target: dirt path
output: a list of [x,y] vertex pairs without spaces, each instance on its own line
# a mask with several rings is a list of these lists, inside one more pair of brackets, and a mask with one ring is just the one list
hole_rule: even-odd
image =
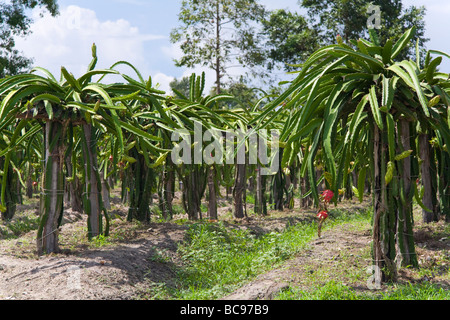
[[[173,286],[176,279],[175,271],[182,263],[177,251],[177,244],[183,240],[188,227],[172,223],[155,223],[143,228],[133,229],[129,237],[108,246],[97,248],[87,248],[85,243],[66,249],[65,253],[37,258],[32,252],[34,248],[35,230],[15,240],[0,240],[0,300],[10,299],[23,300],[106,300],[138,299],[147,291],[159,286]],[[262,299],[271,299],[274,295],[288,286],[307,287],[317,278],[322,277],[321,270],[326,269],[327,274],[338,275],[352,268],[362,270],[370,264],[369,256],[363,256],[370,246],[370,231],[350,228],[345,224],[323,232],[322,238],[313,240],[297,257],[285,262],[283,266],[261,275],[223,299],[245,300]],[[450,245],[449,239],[441,235],[428,237],[436,232],[432,230],[419,234],[417,252],[426,263],[436,263],[437,255],[441,254],[440,261],[447,262]],[[278,217],[273,216],[266,220],[253,219],[238,225],[242,228],[249,228],[256,232],[281,231],[288,225],[314,216],[313,212],[286,212]],[[60,234],[62,246],[67,245],[69,236],[86,224],[82,219],[74,219],[63,226]],[[119,232],[121,228],[130,228],[126,222],[116,227],[115,232]],[[359,279],[359,284],[365,285],[365,280]],[[442,270],[448,273],[448,266]],[[339,263],[345,260],[346,266]]]
[[366,248],[371,240],[370,232],[345,231],[345,225],[337,227],[332,230],[328,231],[321,237],[311,242],[306,250],[293,259],[287,261],[282,268],[275,269],[259,276],[253,281],[247,284],[223,299],[226,300],[257,300],[272,299],[276,294],[292,285],[301,285],[303,279],[314,272],[315,266],[331,264],[338,259],[343,251],[348,255],[354,255]]
[[68,254],[61,254],[46,256],[37,259],[19,258],[10,255],[0,254],[0,299],[39,300],[43,299],[58,300],[88,300],[119,299],[136,299],[136,294],[155,282],[169,282],[174,278],[168,261],[157,260],[163,250],[165,254],[176,256],[176,243],[182,240],[185,228],[176,225],[164,224],[158,224],[138,233],[136,239],[110,247],[96,250],[84,250]]
[[[170,285],[175,277],[171,266],[177,258],[177,243],[183,240],[186,227],[168,223],[166,224],[153,224],[148,229],[140,231],[134,235],[134,240],[125,242],[106,248],[74,251],[70,253],[46,256],[37,259],[19,258],[12,254],[0,254],[0,299],[37,300],[45,299],[56,300],[72,300],[135,299],[138,294],[155,285]],[[316,261],[323,261],[340,254],[341,249],[350,248],[354,250],[367,246],[369,240],[368,236],[346,232],[339,228],[324,234],[322,238],[316,240],[299,256],[286,262],[284,266],[264,274],[224,299],[269,299],[277,292],[284,288],[297,277],[301,278],[304,271],[298,266],[311,265]],[[255,222],[242,225],[246,228],[263,231],[282,228],[289,220],[292,224],[293,216],[271,220],[263,226]],[[67,229],[73,229],[83,222],[79,221],[63,226]],[[17,240],[12,245],[20,246],[21,242]]]

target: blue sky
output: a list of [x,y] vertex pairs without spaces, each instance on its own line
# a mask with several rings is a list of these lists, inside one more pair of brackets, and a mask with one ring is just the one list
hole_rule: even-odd
[[[181,0],[58,0],[61,14],[55,18],[45,15],[41,18],[37,10],[33,11],[34,22],[31,28],[32,34],[25,38],[17,40],[17,47],[30,57],[34,58],[35,65],[47,68],[59,77],[60,66],[64,66],[76,75],[83,73],[91,58],[91,45],[94,41],[98,47],[99,67],[106,68],[118,60],[125,60],[134,64],[146,77],[151,76],[154,83],[159,83],[162,90],[167,90],[170,80],[206,70],[209,86],[214,82],[214,75],[207,70],[179,68],[174,66],[173,58],[179,57],[181,53],[177,46],[169,42],[169,36],[171,29],[179,25],[178,16]],[[450,38],[448,18],[450,14],[450,0],[403,0],[404,5],[423,5],[427,8],[426,25],[426,36],[431,39],[427,44],[427,48],[450,52]],[[270,9],[283,8],[298,10],[297,0],[263,0],[260,2]],[[440,70],[450,72],[450,59],[445,59]]]

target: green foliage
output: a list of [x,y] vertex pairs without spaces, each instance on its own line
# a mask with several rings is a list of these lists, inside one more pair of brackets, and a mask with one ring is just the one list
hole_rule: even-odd
[[[178,93],[179,95],[180,93],[180,97],[185,97],[185,98],[189,96],[190,84],[190,77],[184,77],[180,79],[174,79],[174,80],[170,82],[170,86],[173,91]],[[178,94],[174,94],[175,97]]]
[[[306,9],[306,14],[303,15],[297,12],[291,12],[284,10],[275,10],[267,14],[263,22],[263,32],[267,38],[266,46],[268,50],[265,63],[270,70],[278,65],[288,71],[295,71],[297,66],[306,61],[308,57],[320,47],[336,43],[336,37],[347,43],[353,39],[372,40],[367,30],[367,21],[371,14],[367,12],[369,3],[380,6],[381,16],[381,28],[378,32],[379,43],[385,43],[390,39],[395,42],[408,28],[416,27],[416,35],[419,40],[421,58],[425,56],[424,44],[429,40],[425,38],[425,25],[424,21],[425,7],[410,6],[405,8],[401,0],[392,1],[388,0],[378,0],[370,2],[362,0],[342,0],[338,1],[318,0],[299,0],[300,9]],[[416,52],[413,44],[409,42],[409,47],[400,54],[398,60],[415,57]]]
[[[248,230],[243,230],[235,226],[222,223],[217,224],[203,223],[193,224],[187,232],[185,241],[180,245],[178,250],[185,262],[185,268],[177,271],[184,289],[177,293],[184,299],[207,299],[216,298],[232,290],[235,286],[240,285],[244,282],[262,272],[270,269],[292,257],[306,246],[308,242],[316,236],[317,228],[316,223],[304,222],[289,225],[281,232],[273,232],[256,235]],[[366,221],[370,218],[368,212],[350,214],[342,211],[332,210],[330,219],[324,229],[347,222]]]
[[[111,69],[101,70],[95,69],[97,62],[95,43],[92,47],[92,60],[86,73],[79,78],[75,78],[67,69],[61,67],[61,78],[59,82],[48,70],[39,67],[33,68],[32,73],[8,77],[0,81],[0,94],[2,98],[0,105],[0,125],[6,145],[2,150],[0,156],[4,156],[1,189],[1,210],[12,208],[13,204],[8,197],[8,179],[10,170],[20,167],[16,154],[21,151],[21,160],[25,163],[33,158],[36,153],[43,161],[43,204],[38,239],[47,232],[43,229],[60,223],[62,216],[62,204],[64,185],[64,156],[72,163],[71,182],[77,175],[77,170],[81,171],[81,177],[84,188],[84,210],[88,217],[88,236],[107,235],[109,230],[109,217],[103,205],[102,196],[102,186],[99,167],[103,169],[104,178],[116,170],[119,162],[129,165],[137,160],[127,154],[134,147],[139,148],[136,154],[142,154],[140,161],[150,167],[150,157],[160,158],[160,153],[169,151],[155,145],[164,138],[151,134],[155,129],[146,131],[135,114],[144,112],[156,104],[155,112],[162,111],[159,100],[161,91],[151,88],[151,79],[144,81],[138,70],[125,61],[118,61]],[[112,68],[123,63],[135,71],[140,81],[135,80],[125,74],[121,74],[128,83],[105,85],[99,81],[108,74],[120,74]],[[45,146],[33,149],[28,138],[42,138],[43,124],[42,119],[47,120]],[[51,202],[50,197],[57,198],[57,206],[50,209]],[[102,149],[99,157],[99,143],[108,145],[109,150]],[[91,82],[94,75],[102,76],[98,82]],[[163,161],[155,161],[153,167],[160,166]],[[43,150],[49,155],[43,160]],[[61,167],[57,170],[53,170],[53,164]],[[52,181],[57,181],[57,185],[51,185]],[[48,234],[56,235],[51,229]],[[83,165],[78,166],[81,157]],[[49,225],[45,225],[50,216]],[[59,222],[51,222],[54,218]]]
[[239,108],[249,109],[253,107],[257,102],[259,98],[258,93],[256,89],[249,88],[243,81],[243,79],[240,80],[242,81],[238,82],[233,81],[227,84],[222,91],[223,94],[227,94],[233,97],[235,99],[222,102],[223,105],[230,109]]
[[[50,215],[50,190],[57,201],[56,226],[61,224],[64,182],[79,177],[83,181],[84,212],[100,224],[100,232],[92,237],[92,245],[101,247],[110,244],[108,237],[109,217],[103,205],[102,181],[111,176],[122,181],[123,200],[129,203],[129,220],[137,219],[143,223],[150,221],[150,198],[156,191],[160,196],[160,206],[154,209],[164,220],[184,211],[181,206],[167,207],[173,187],[165,174],[174,173],[183,184],[183,206],[191,220],[198,220],[209,209],[201,203],[207,184],[208,166],[172,163],[169,156],[174,144],[170,137],[173,132],[182,130],[191,138],[198,122],[206,129],[215,128],[220,134],[237,129],[280,129],[282,150],[280,174],[271,189],[292,195],[293,187],[285,186],[290,168],[297,170],[300,177],[308,179],[311,195],[318,201],[317,185],[322,182],[338,196],[340,188],[352,188],[350,172],[358,173],[357,187],[353,189],[362,202],[366,180],[372,183],[375,205],[384,204],[382,212],[375,210],[374,233],[390,251],[376,261],[388,261],[394,258],[393,248],[401,248],[399,253],[415,257],[412,235],[411,199],[414,195],[419,204],[422,196],[414,183],[410,192],[401,176],[408,160],[415,175],[419,175],[418,143],[409,138],[428,131],[432,136],[432,163],[436,165],[440,179],[436,183],[440,195],[445,195],[448,178],[448,146],[450,142],[448,74],[438,72],[442,57],[431,59],[431,53],[449,57],[444,52],[428,51],[424,60],[421,54],[421,24],[391,38],[383,32],[363,34],[352,24],[367,20],[365,4],[359,1],[303,1],[313,16],[324,21],[312,28],[304,17],[281,10],[274,12],[265,22],[265,31],[272,46],[269,56],[273,61],[295,62],[299,58],[298,75],[282,93],[261,98],[241,82],[231,84],[225,94],[219,94],[226,66],[238,50],[238,64],[253,67],[266,59],[259,49],[253,22],[264,15],[264,8],[252,0],[233,1],[225,0],[205,1],[183,0],[180,18],[184,25],[172,32],[172,41],[180,42],[185,55],[176,64],[190,67],[201,64],[217,71],[216,94],[205,95],[205,75],[192,75],[172,84],[174,96],[166,97],[165,93],[152,88],[151,78],[145,81],[138,69],[122,60],[105,70],[96,70],[96,46],[92,46],[92,60],[86,73],[77,79],[62,66],[60,82],[44,68],[35,68],[32,73],[0,79],[1,183],[1,211],[9,210],[13,205],[8,190],[22,180],[24,164],[38,163],[42,181],[42,210],[38,239],[45,234],[43,226]],[[186,240],[179,248],[185,266],[178,271],[181,290],[176,297],[216,298],[245,281],[297,254],[316,234],[316,223],[301,223],[287,226],[285,231],[257,235],[238,226],[198,222],[191,225]],[[358,298],[351,289],[337,282],[314,291],[314,299]],[[233,186],[235,171],[233,166],[217,166],[208,191]],[[307,50],[317,47],[317,34],[323,35],[323,28],[342,28],[343,37],[334,42],[335,35],[328,35],[330,44],[306,55]],[[356,217],[331,209],[327,227],[355,219],[368,219],[367,213]],[[101,79],[110,74],[119,74],[125,83],[104,84]],[[398,1],[383,10],[399,17],[401,6]],[[407,121],[409,146],[401,144],[403,121]],[[415,59],[406,60],[414,37],[418,38]],[[127,65],[135,74],[135,78],[115,70],[118,65]],[[71,178],[64,180],[63,161],[72,163]],[[400,17],[396,23],[420,20],[420,10],[404,19]],[[225,25],[232,26],[235,38],[221,37]],[[333,21],[325,19],[328,13],[336,14]],[[247,202],[255,204],[255,199],[247,193]],[[443,211],[448,210],[448,201],[442,200]],[[96,216],[91,213],[95,205],[101,214]],[[18,225],[14,234],[29,227]],[[93,222],[89,219],[88,231],[91,236]],[[399,295],[410,296],[407,287]],[[32,2],[50,6],[51,1]],[[91,80],[95,75],[102,76],[96,83]],[[103,234],[102,217],[107,222]],[[57,185],[50,184],[57,174]],[[60,166],[55,174],[53,164]],[[43,130],[43,121],[50,124]],[[280,201],[279,210],[286,207]],[[157,257],[157,262],[167,262]]]
[[6,239],[17,238],[30,231],[36,230],[39,222],[39,216],[24,216],[19,218],[18,218],[13,221],[6,222],[5,226],[0,226],[0,239]]
[[90,243],[93,247],[100,248],[108,245],[111,244],[109,238],[102,234],[96,236],[91,239]]
[[231,228],[227,228],[222,224],[217,225],[209,224],[194,224],[187,233],[187,242],[179,247],[179,251],[186,262],[188,267],[180,273],[186,287],[190,287],[190,292],[181,293],[188,298],[210,298],[222,291],[229,289],[247,279],[253,277],[263,270],[272,267],[277,263],[285,260],[300,249],[300,243],[305,244],[315,232],[314,227],[304,226],[296,230],[297,236],[304,235],[294,243],[289,243],[286,238],[293,240],[295,238],[293,234],[270,233],[259,237],[252,235],[249,231]]
[[[337,44],[325,46],[313,53],[301,66],[298,76],[280,96],[268,103],[265,109],[249,123],[261,129],[278,118],[290,114],[281,132],[281,140],[287,142],[280,167],[285,168],[293,165],[300,148],[308,150],[302,162],[302,177],[307,173],[312,195],[317,206],[319,202],[317,188],[321,179],[325,178],[327,187],[337,194],[339,189],[348,187],[351,171],[369,169],[367,176],[372,185],[375,209],[374,216],[374,231],[377,245],[391,250],[382,254],[383,258],[392,270],[390,274],[395,277],[395,265],[388,262],[401,252],[405,264],[417,265],[412,234],[412,198],[415,185],[409,186],[404,183],[413,175],[419,175],[418,164],[419,147],[409,139],[426,130],[442,139],[441,144],[450,143],[450,131],[448,125],[448,102],[438,107],[439,101],[433,101],[433,108],[428,100],[440,94],[449,101],[447,73],[439,77],[434,65],[441,59],[425,62],[422,67],[420,54],[413,60],[398,61],[416,35],[417,27],[411,27],[395,41],[389,40],[384,44],[374,29],[370,34],[371,40],[349,40],[348,44],[338,40]],[[413,149],[411,156],[395,162],[396,154]],[[396,242],[393,232],[395,225],[399,225],[399,233],[405,236]],[[317,163],[323,163],[323,173],[317,177]],[[438,164],[447,165],[447,158],[441,156]],[[363,192],[364,184],[359,181],[358,196]],[[446,180],[446,175],[441,171],[440,178]],[[399,218],[396,214],[397,210],[404,216]],[[380,247],[373,251],[381,255]],[[381,262],[381,256],[373,259]],[[442,202],[444,213],[446,204]],[[412,121],[419,125],[412,126]]]
[[323,285],[314,288],[310,290],[304,290],[297,288],[290,288],[280,293],[276,298],[278,300],[361,300],[368,296],[359,294],[347,286],[339,283],[335,281],[330,281]]
[[255,199],[254,195],[247,193],[246,196],[246,202],[249,204],[255,204]]
[[15,44],[14,37],[26,35],[30,32],[30,24],[32,23],[32,19],[27,16],[27,10],[37,7],[43,7],[54,16],[58,13],[58,6],[56,0],[39,0],[35,1],[23,0],[18,0],[14,1],[3,1],[0,5],[0,28],[2,31],[0,34],[0,79],[7,75],[14,75],[23,72],[29,68],[32,62],[32,60],[23,56],[15,48]]
[[[361,38],[367,40],[371,40],[367,29],[367,20],[373,12],[368,12],[368,5],[372,4],[380,7],[381,17],[380,30],[378,30],[378,36],[380,43],[386,43],[388,39],[392,39],[395,43],[405,31],[415,26],[416,28],[416,35],[419,40],[419,44],[422,49],[420,54],[425,55],[424,45],[429,39],[425,39],[425,24],[424,19],[426,8],[414,6],[406,7],[401,0],[377,0],[369,2],[362,0],[341,0],[337,1],[319,0],[303,0],[299,3],[307,10],[309,20],[317,31],[321,40],[321,45],[326,45],[334,43],[337,35],[341,36],[345,42],[355,39]],[[399,60],[415,57],[415,47],[411,42],[408,48],[400,54]]]
[[450,300],[450,292],[447,290],[437,285],[426,282],[415,284],[410,283],[403,285],[395,285],[392,289],[385,293],[381,293],[382,295],[382,300]]
[[283,9],[271,11],[267,18],[263,20],[263,32],[268,38],[266,46],[268,48],[267,57],[267,68],[270,70],[274,69],[278,64],[282,64],[282,69],[289,71],[296,70],[295,66],[305,60],[313,52],[318,49],[319,43],[319,39],[318,30],[310,27],[306,18],[296,12],[290,12]]
[[384,292],[360,292],[351,287],[335,281],[331,281],[319,286],[309,289],[303,289],[291,287],[279,294],[276,298],[278,300],[448,300],[450,297],[449,291],[439,286],[428,283],[424,283],[414,284],[410,283],[396,286],[389,288]]

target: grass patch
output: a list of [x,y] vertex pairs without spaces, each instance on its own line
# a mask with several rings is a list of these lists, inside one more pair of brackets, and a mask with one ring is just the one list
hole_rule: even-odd
[[39,221],[39,217],[34,215],[27,216],[22,216],[18,218],[11,221],[5,222],[4,226],[0,226],[0,239],[16,239],[29,232],[38,228]]
[[303,290],[297,287],[290,287],[289,289],[285,290],[275,297],[276,300],[360,300],[363,298],[370,297],[367,295],[359,294],[351,288],[343,284],[339,283],[335,281],[331,281],[323,285],[315,287],[311,290]]
[[60,234],[60,244],[61,248],[76,252],[80,249],[96,249],[114,246],[122,242],[129,241],[135,238],[138,230],[141,230],[148,227],[136,220],[132,222],[116,218],[110,220],[110,232],[108,236],[101,234],[89,240],[87,236],[87,226],[85,223],[81,224],[77,224],[68,232]]
[[438,285],[426,282],[422,283],[414,284],[410,283],[401,285],[396,285],[391,288],[386,292],[381,293],[381,299],[384,300],[450,300],[450,291]]
[[361,292],[339,282],[331,281],[323,285],[314,287],[308,290],[301,289],[297,287],[292,287],[282,292],[274,298],[278,300],[450,300],[450,292],[437,285],[429,283],[408,284],[396,285],[389,287],[384,292]]
[[246,200],[247,204],[253,204],[254,206],[255,202],[255,198],[253,194],[249,193],[247,193],[246,196]]
[[[243,230],[221,222],[214,224],[204,222],[191,225],[186,235],[186,241],[180,245],[178,250],[184,262],[184,267],[178,270],[179,286],[173,294],[177,299],[215,299],[227,294],[259,274],[277,267],[284,261],[292,257],[306,247],[308,243],[317,236],[317,222],[304,222],[287,226],[283,232],[272,232],[261,235],[256,235],[247,229]],[[334,226],[352,221],[356,223],[369,220],[370,212],[352,214],[333,209],[330,219],[325,226],[325,230]]]

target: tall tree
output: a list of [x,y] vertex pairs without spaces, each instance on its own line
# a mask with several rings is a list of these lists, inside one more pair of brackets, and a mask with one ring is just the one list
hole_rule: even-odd
[[283,70],[291,71],[295,69],[292,65],[298,64],[299,62],[304,60],[313,52],[318,49],[319,43],[318,30],[311,27],[306,18],[296,12],[290,12],[283,9],[279,9],[271,12],[267,19],[263,20],[263,32],[267,38],[267,66],[269,70],[276,68],[280,63]]
[[[401,0],[375,0],[370,2],[363,0],[301,0],[300,5],[307,9],[308,15],[313,26],[319,33],[323,45],[334,44],[337,35],[340,35],[344,41],[361,38],[370,40],[367,23],[370,18],[375,11],[371,11],[371,7],[378,6],[380,15],[380,26],[378,33],[381,43],[385,43],[389,38],[393,38],[394,41],[399,39],[404,32],[414,26],[416,30],[416,36],[419,40],[420,46],[424,52],[426,51],[424,44],[429,40],[424,37],[425,33],[425,25],[424,18],[426,10],[424,6],[418,7],[415,6],[405,7]],[[407,57],[409,58],[415,58],[415,51],[413,45],[396,58],[400,61]]]
[[259,92],[257,90],[253,90],[253,88],[249,88],[242,78],[237,82],[233,81],[228,84],[226,88],[222,90],[222,93],[229,95],[236,99],[231,100],[227,100],[223,101],[221,105],[223,105],[230,109],[238,108],[242,108],[249,109],[257,103],[259,97],[258,94]]
[[229,67],[253,67],[263,61],[263,55],[258,44],[260,40],[256,31],[256,21],[260,21],[266,10],[255,0],[183,0],[179,14],[180,26],[171,31],[171,41],[175,43],[181,43],[182,57],[175,61],[177,66],[193,67],[198,66],[205,66],[215,71],[216,77],[216,94],[220,93],[223,86],[223,78],[229,75]]
[[[281,63],[288,72],[294,69],[291,65],[300,64],[320,46],[334,44],[339,34],[345,42],[352,39],[362,38],[366,40],[370,40],[367,23],[374,12],[369,10],[370,5],[379,6],[380,12],[380,28],[378,32],[381,43],[385,43],[389,39],[397,40],[407,30],[414,26],[416,30],[416,35],[419,40],[419,46],[423,58],[426,51],[424,44],[429,40],[425,38],[425,8],[413,6],[405,7],[400,0],[375,0],[370,2],[363,0],[303,0],[298,3],[308,13],[304,16],[296,12],[289,12],[285,10],[273,10],[264,21],[263,25],[266,38],[266,46],[269,50],[266,63],[269,69]],[[401,52],[396,59],[400,61],[406,58],[415,58],[415,48],[412,44],[407,50]]]
[[25,36],[30,33],[30,25],[33,21],[27,14],[26,10],[38,7],[44,8],[54,16],[58,14],[58,6],[56,0],[12,0],[5,3],[0,3],[0,78],[2,78],[6,75],[13,75],[25,71],[31,65],[32,61],[31,59],[23,56],[21,54],[15,47],[15,42],[14,38],[18,36]]
[[170,87],[173,93],[175,94],[175,92],[181,93],[183,96],[187,97],[189,96],[190,86],[190,78],[191,77],[187,76],[180,79],[175,79],[170,82]]

